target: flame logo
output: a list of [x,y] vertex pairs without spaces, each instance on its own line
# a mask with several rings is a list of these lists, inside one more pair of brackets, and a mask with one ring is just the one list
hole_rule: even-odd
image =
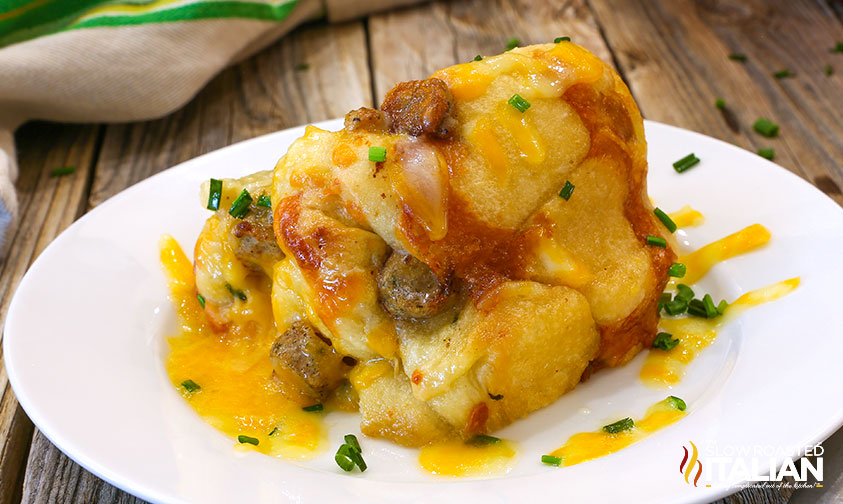
[[698,451],[693,442],[689,441],[689,442],[692,447],[692,451],[690,454],[690,461],[689,458],[689,450],[683,445],[684,456],[680,464],[680,473],[684,475],[685,482],[691,485],[690,477],[696,465],[697,471],[692,483],[696,487],[699,480],[702,474],[702,465],[698,458]]

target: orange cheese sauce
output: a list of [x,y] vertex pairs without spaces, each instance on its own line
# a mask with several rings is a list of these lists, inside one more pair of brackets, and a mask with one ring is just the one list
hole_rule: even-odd
[[741,254],[756,250],[768,242],[771,236],[768,230],[759,224],[754,224],[737,232],[709,244],[691,253],[679,257],[679,262],[685,264],[687,268],[686,275],[680,279],[672,279],[668,286],[673,287],[678,283],[683,283],[687,285],[692,285],[702,278],[715,264]]
[[684,318],[661,319],[660,329],[673,335],[679,342],[675,347],[667,351],[656,349],[651,349],[640,372],[639,377],[645,384],[658,388],[664,388],[678,383],[685,376],[685,368],[698,352],[712,343],[716,338],[718,329],[732,321],[749,308],[779,299],[794,290],[800,283],[799,277],[786,280],[758,289],[746,293],[730,304],[722,316],[712,319],[704,319],[692,317]]
[[[190,406],[207,422],[233,438],[236,448],[244,450],[256,450],[267,455],[295,459],[307,459],[317,455],[327,443],[321,414],[302,411],[299,405],[285,398],[281,392],[281,384],[275,379],[268,354],[274,335],[269,296],[255,291],[250,292],[250,309],[243,312],[250,317],[259,314],[268,319],[258,324],[239,324],[241,329],[236,337],[228,333],[216,333],[207,326],[203,309],[197,298],[192,264],[172,236],[164,236],[160,243],[160,258],[169,283],[171,301],[176,309],[179,322],[179,333],[167,339],[171,350],[166,361],[166,369],[174,387],[183,395]],[[258,445],[236,443],[239,434],[258,439]],[[190,393],[181,383],[190,379],[202,388]]]
[[640,441],[661,429],[677,421],[686,415],[685,411],[678,410],[666,400],[655,404],[649,408],[644,418],[634,421],[634,427],[614,434],[603,431],[578,433],[570,437],[564,445],[550,454],[561,458],[563,466],[570,466],[611,454]]
[[512,442],[503,439],[495,443],[480,445],[455,440],[429,445],[420,449],[419,462],[423,469],[433,474],[458,477],[463,476],[477,477],[501,475],[507,473],[513,466],[516,459],[516,451]]
[[682,228],[698,226],[704,223],[705,219],[703,214],[687,205],[677,211],[667,215],[672,219],[678,228]]

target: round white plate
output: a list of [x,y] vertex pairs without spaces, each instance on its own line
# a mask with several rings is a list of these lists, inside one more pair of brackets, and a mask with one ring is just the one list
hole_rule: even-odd
[[[495,434],[518,443],[519,460],[509,475],[485,481],[436,478],[419,470],[416,452],[379,440],[360,438],[370,470],[346,475],[334,464],[332,449],[310,462],[294,463],[233,449],[236,442],[204,423],[173,388],[165,372],[166,336],[173,333],[176,321],[157,254],[159,237],[170,232],[189,252],[208,214],[198,202],[199,183],[210,177],[236,177],[272,167],[292,141],[303,134],[302,127],[263,136],[197,158],[148,179],[115,196],[74,223],[43,252],[23,279],[11,304],[5,327],[4,347],[7,372],[19,402],[40,430],[75,461],[114,485],[151,501],[211,503],[250,502],[377,502],[496,503],[559,499],[569,502],[705,502],[736,490],[737,478],[706,473],[712,487],[687,485],[678,468],[689,440],[698,445],[703,464],[714,449],[747,454],[763,467],[782,462],[785,450],[814,443],[833,433],[843,421],[839,387],[843,380],[843,317],[839,316],[840,287],[843,283],[843,212],[838,205],[798,177],[756,155],[720,141],[669,126],[648,122],[650,194],[662,209],[673,212],[688,203],[706,215],[705,225],[679,232],[680,241],[693,249],[756,222],[770,228],[773,238],[764,249],[718,264],[701,284],[701,290],[731,301],[744,292],[795,276],[802,277],[802,286],[782,299],[750,310],[720,332],[719,338],[690,365],[686,379],[670,392],[645,388],[637,378],[646,351],[623,368],[602,371],[552,405]],[[649,406],[672,393],[688,402],[687,418],[618,453],[572,467],[556,468],[540,464],[539,457],[562,445],[572,433],[595,430],[623,416],[641,417]],[[331,444],[338,447],[344,434],[360,432],[355,414],[328,414]],[[703,162],[679,176],[670,164],[693,151]],[[342,125],[337,119],[318,126],[335,130]]]

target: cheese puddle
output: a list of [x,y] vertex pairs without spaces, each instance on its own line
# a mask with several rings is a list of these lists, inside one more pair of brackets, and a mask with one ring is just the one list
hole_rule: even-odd
[[735,319],[748,309],[761,304],[779,299],[794,290],[800,283],[800,279],[796,277],[745,293],[729,305],[722,316],[712,319],[706,319],[693,317],[683,318],[665,318],[660,321],[660,329],[673,335],[679,342],[675,347],[667,351],[655,349],[650,350],[638,377],[646,384],[658,388],[664,388],[678,383],[684,376],[686,366],[698,352],[712,343],[716,338],[718,329]]
[[[216,333],[207,326],[203,309],[197,298],[192,264],[176,241],[167,234],[160,242],[160,258],[169,282],[170,296],[178,315],[180,331],[168,340],[170,351],[166,361],[166,368],[171,381],[194,410],[208,423],[235,439],[241,435],[259,440],[257,445],[235,442],[238,449],[256,451],[281,458],[306,459],[314,457],[326,444],[325,430],[319,413],[304,412],[299,405],[284,398],[279,382],[274,378],[268,352],[274,338],[273,324],[251,325],[252,331],[243,331],[236,337],[223,333]],[[264,313],[271,313],[268,296],[253,291],[254,303],[266,304],[266,310],[255,310]],[[190,393],[182,384],[189,379],[202,388]]]
[[516,451],[512,442],[505,440],[484,444],[477,444],[457,440],[431,444],[420,449],[419,462],[423,469],[433,474],[449,476],[469,476],[476,477],[501,475],[507,473],[514,466]]
[[561,457],[563,466],[571,466],[616,452],[649,436],[662,428],[672,424],[686,415],[686,411],[681,411],[673,406],[667,399],[650,407],[643,419],[635,421],[633,428],[613,434],[603,431],[578,433],[570,437],[564,445],[551,453],[552,456]]

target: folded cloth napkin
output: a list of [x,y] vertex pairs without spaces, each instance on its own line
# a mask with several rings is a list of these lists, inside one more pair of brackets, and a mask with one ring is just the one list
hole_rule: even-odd
[[304,21],[325,17],[332,21],[342,21],[394,6],[415,3],[419,0],[26,0],[6,0],[0,3],[0,254],[9,247],[3,246],[9,225],[18,213],[14,185],[17,174],[13,133],[17,126],[30,119],[76,122],[111,122],[144,120],[164,116],[183,106],[221,69],[257,51]]

